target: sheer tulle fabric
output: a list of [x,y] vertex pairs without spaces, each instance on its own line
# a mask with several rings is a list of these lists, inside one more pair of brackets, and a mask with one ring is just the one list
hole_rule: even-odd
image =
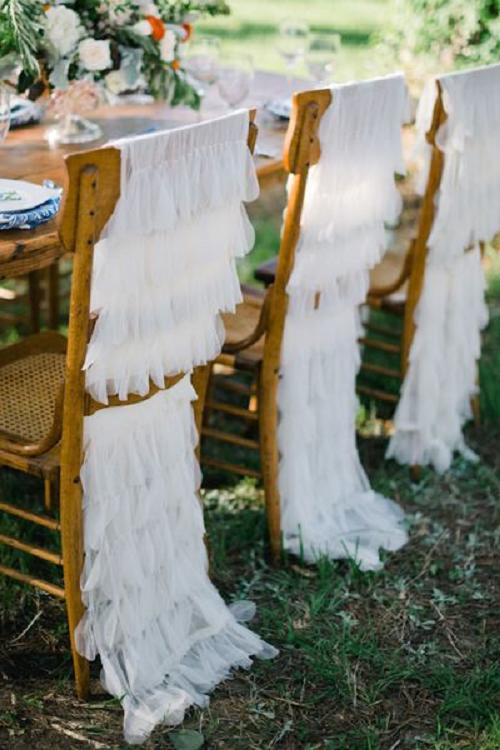
[[[410,356],[410,364],[395,418],[396,431],[389,445],[388,454],[402,463],[423,465],[432,464],[440,473],[449,467],[455,450],[472,459],[475,455],[465,445],[461,427],[471,417],[470,400],[477,392],[476,362],[480,355],[480,333],[488,318],[484,297],[485,286],[478,243],[492,238],[500,229],[500,174],[498,170],[498,155],[500,148],[500,64],[490,67],[442,77],[440,81],[447,120],[437,134],[437,144],[445,156],[441,185],[437,197],[437,211],[429,242],[423,293],[416,311],[417,329]],[[424,175],[428,170],[430,148],[425,145],[425,133],[430,125],[436,92],[436,84],[425,92],[418,122],[425,164]]]
[[145,740],[158,722],[180,723],[188,706],[208,704],[207,693],[235,667],[250,667],[252,655],[268,658],[277,652],[237,621],[208,578],[202,512],[197,492],[200,471],[194,453],[197,437],[190,404],[195,395],[187,376],[177,386],[138,405],[110,408],[85,419],[85,460],[81,474],[84,491],[85,564],[82,579],[82,591],[86,612],[76,631],[77,648],[91,661],[99,654],[102,665],[102,682],[107,691],[123,700],[125,740],[134,744]]
[[233,311],[241,296],[234,260],[246,254],[253,245],[254,233],[242,203],[254,200],[259,192],[252,158],[247,146],[248,116],[245,111],[205,124],[114,142],[121,152],[122,164],[121,197],[95,251],[91,309],[98,317],[89,346],[85,364],[87,388],[96,399],[105,402],[112,393],[125,399],[127,393],[146,394],[149,389],[149,378],[162,387],[165,375],[188,370],[217,356],[224,340],[219,312]]
[[356,398],[355,379],[359,364],[359,305],[364,301],[368,286],[368,271],[380,258],[385,248],[384,222],[395,221],[402,203],[393,176],[403,170],[400,130],[408,109],[403,77],[398,75],[359,84],[332,87],[333,102],[320,124],[321,159],[310,171],[295,264],[288,287],[289,303],[284,335],[279,395],[280,495],[285,548],[313,562],[321,553],[333,558],[352,557],[366,570],[380,567],[379,548],[398,549],[407,541],[402,512],[395,503],[373,492],[359,461],[355,439]]
[[[125,739],[133,744],[143,742],[159,722],[180,723],[189,705],[207,705],[207,693],[235,667],[249,667],[253,655],[268,659],[277,652],[239,622],[251,607],[227,608],[208,578],[202,512],[197,494],[200,472],[194,451],[197,440],[191,403],[195,395],[188,375],[174,387],[136,405],[107,408],[85,419],[85,457],[81,473],[84,495],[85,564],[81,583],[86,612],[76,631],[77,649],[89,659],[101,656],[103,686],[123,702]],[[161,387],[166,375],[189,370],[218,354],[223,340],[220,312],[231,309],[241,299],[234,258],[249,251],[254,237],[241,201],[255,197],[257,189],[253,164],[247,148],[248,113],[242,112],[207,124],[118,143],[122,153],[121,197],[97,247],[92,287],[92,311],[98,315],[85,362],[87,391],[104,403],[110,394],[148,393],[150,378]]]

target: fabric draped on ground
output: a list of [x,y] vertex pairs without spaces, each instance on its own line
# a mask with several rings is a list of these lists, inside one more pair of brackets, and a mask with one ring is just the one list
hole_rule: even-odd
[[[252,606],[227,607],[208,578],[202,511],[197,493],[200,473],[195,453],[197,438],[192,409],[195,394],[188,374],[172,388],[135,405],[110,407],[84,419],[85,454],[81,474],[83,488],[85,557],[81,592],[87,610],[76,631],[77,649],[89,659],[101,658],[103,686],[123,703],[125,741],[143,743],[158,723],[179,724],[190,705],[206,706],[208,692],[237,667],[250,667],[252,655],[270,659],[277,652],[239,622]],[[148,393],[151,379],[161,387],[167,375],[188,371],[218,355],[224,337],[219,313],[233,309],[241,297],[234,259],[250,250],[254,238],[242,201],[256,198],[257,186],[253,162],[247,147],[248,113],[242,111],[210,123],[114,143],[121,151],[122,183],[118,205],[96,248],[90,309],[98,316],[85,362],[87,391],[104,404],[111,394]]]
[[379,547],[395,551],[407,541],[401,509],[393,502],[372,491],[360,463],[355,440],[356,397],[355,379],[359,364],[359,306],[366,297],[369,282],[368,271],[381,259],[386,243],[385,222],[393,223],[401,210],[401,199],[395,184],[395,173],[404,171],[401,144],[401,126],[407,114],[407,97],[403,76],[397,75],[367,82],[332,87],[332,103],[322,119],[319,134],[322,153],[318,164],[310,169],[294,268],[288,286],[289,302],[283,342],[279,402],[280,489],[284,547],[312,562],[322,554],[334,558],[353,557],[363,569],[380,568]]
[[[410,354],[409,365],[395,417],[395,433],[390,442],[387,455],[405,464],[416,465],[430,464],[441,473],[449,468],[455,451],[474,461],[475,455],[465,444],[462,431],[463,425],[472,415],[470,402],[477,392],[477,361],[480,355],[480,332],[487,323],[488,315],[485,299],[485,286],[479,243],[490,240],[500,229],[500,179],[497,166],[500,149],[500,64],[489,67],[441,77],[439,81],[442,91],[446,120],[437,133],[436,144],[444,153],[444,165],[441,183],[436,199],[437,211],[429,239],[423,292],[415,313],[416,331]],[[431,123],[437,88],[434,80],[424,93],[417,121],[419,151],[424,157],[423,179],[419,189],[425,189],[431,150],[424,137]]]

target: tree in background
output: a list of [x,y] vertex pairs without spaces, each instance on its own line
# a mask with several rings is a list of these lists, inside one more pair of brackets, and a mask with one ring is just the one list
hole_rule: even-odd
[[500,0],[396,0],[396,11],[392,28],[385,31],[380,41],[380,48],[394,67],[395,59],[404,69],[415,88],[420,88],[419,82],[429,74],[467,66],[500,62]]

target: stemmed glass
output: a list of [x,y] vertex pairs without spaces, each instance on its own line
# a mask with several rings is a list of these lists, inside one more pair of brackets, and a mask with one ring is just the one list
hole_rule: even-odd
[[198,85],[197,90],[201,97],[205,96],[209,87],[214,84],[217,78],[217,73],[220,50],[219,40],[213,37],[206,36],[202,36],[194,39],[188,43],[186,52],[183,61],[184,67],[195,80]]
[[10,91],[6,86],[0,83],[0,141],[2,141],[7,135],[10,125]]
[[333,32],[319,35],[313,35],[310,40],[309,46],[305,58],[307,67],[310,74],[317,84],[331,83],[335,60],[340,50],[341,44],[341,36],[337,33]]
[[279,27],[279,34],[277,48],[280,55],[283,59],[287,68],[289,85],[291,83],[292,73],[304,59],[308,47],[309,27],[307,23],[300,21],[294,21],[284,20]]
[[221,97],[231,108],[235,108],[245,100],[249,94],[254,72],[252,59],[249,55],[229,54],[223,56],[217,74],[217,80],[218,90]]

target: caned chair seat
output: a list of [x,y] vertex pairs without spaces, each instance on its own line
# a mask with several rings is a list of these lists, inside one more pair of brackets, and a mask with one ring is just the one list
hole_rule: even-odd
[[59,442],[61,430],[61,411],[65,364],[66,338],[55,332],[45,332],[31,336],[20,342],[0,350],[0,447],[2,463],[18,468],[20,456],[28,465],[33,458],[33,473],[45,475],[45,470],[51,470],[57,456],[52,450]]
[[[402,273],[405,261],[405,254],[396,252],[387,252],[379,264],[372,269],[370,273],[370,289],[389,286],[396,282]],[[407,282],[398,290],[397,294],[391,295],[402,300],[406,299],[407,286]]]
[[388,311],[398,314],[403,314],[407,296],[408,284],[408,280],[405,280],[402,284],[398,285],[398,279],[402,278],[406,260],[406,253],[388,251],[380,262],[370,271],[370,289],[368,295],[370,302],[370,293],[375,290],[393,287],[397,287],[394,291],[380,298],[376,306]]
[[[258,325],[265,296],[257,290],[248,289],[243,295],[243,302],[238,305],[235,313],[222,315],[226,333],[225,346],[229,348],[237,342],[241,341],[251,335]],[[264,335],[259,340],[247,348],[238,352],[235,356],[237,368],[253,370],[262,360],[264,347]]]

